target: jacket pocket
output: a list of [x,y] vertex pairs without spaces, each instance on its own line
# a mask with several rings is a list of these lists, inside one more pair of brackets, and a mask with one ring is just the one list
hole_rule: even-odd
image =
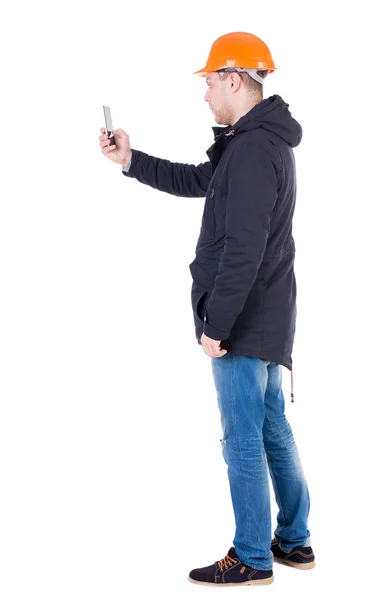
[[201,322],[204,322],[206,309],[207,301],[207,299],[209,292],[205,291],[199,299],[197,303],[196,310],[197,317],[199,318]]
[[203,323],[205,314],[205,310],[207,303],[207,298],[210,292],[205,289],[201,286],[199,286],[193,283],[191,297],[192,308],[195,320]]

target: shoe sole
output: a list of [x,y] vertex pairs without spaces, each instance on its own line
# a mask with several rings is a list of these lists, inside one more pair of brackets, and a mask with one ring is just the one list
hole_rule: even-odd
[[309,563],[297,563],[293,561],[283,558],[281,558],[274,556],[274,562],[276,562],[297,568],[301,570],[308,570],[313,568],[317,565],[315,560]]
[[268,585],[274,583],[274,576],[264,579],[253,580],[249,580],[244,582],[236,583],[218,583],[206,582],[198,581],[193,579],[188,576],[188,580],[192,583],[202,585],[216,587],[220,586],[225,587],[241,586],[248,585]]

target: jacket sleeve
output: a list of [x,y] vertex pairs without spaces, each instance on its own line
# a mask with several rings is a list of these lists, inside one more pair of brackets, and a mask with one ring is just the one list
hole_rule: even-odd
[[263,144],[235,150],[232,155],[228,175],[228,187],[226,213],[226,231],[224,247],[220,260],[218,270],[213,289],[206,308],[206,317],[203,330],[206,336],[216,340],[227,339],[238,315],[242,312],[245,303],[256,278],[265,251],[270,229],[271,217],[277,197],[277,171],[270,154]]
[[140,182],[167,193],[182,197],[202,197],[206,196],[207,189],[212,176],[211,162],[209,161],[197,165],[172,162],[168,160],[155,157],[138,150],[132,149],[131,162],[128,171],[122,169],[123,176],[135,178]]

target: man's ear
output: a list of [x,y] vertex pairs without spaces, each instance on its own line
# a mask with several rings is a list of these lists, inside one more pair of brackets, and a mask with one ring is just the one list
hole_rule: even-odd
[[233,87],[235,82],[236,78],[240,78],[239,77],[238,73],[232,73],[231,76],[231,87]]

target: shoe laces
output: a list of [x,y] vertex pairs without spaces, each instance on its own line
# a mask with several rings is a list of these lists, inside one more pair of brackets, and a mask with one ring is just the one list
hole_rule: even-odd
[[227,555],[222,559],[218,561],[218,565],[221,572],[222,571],[225,569],[229,568],[233,564],[235,564],[239,561],[229,556],[229,554],[225,554]]

